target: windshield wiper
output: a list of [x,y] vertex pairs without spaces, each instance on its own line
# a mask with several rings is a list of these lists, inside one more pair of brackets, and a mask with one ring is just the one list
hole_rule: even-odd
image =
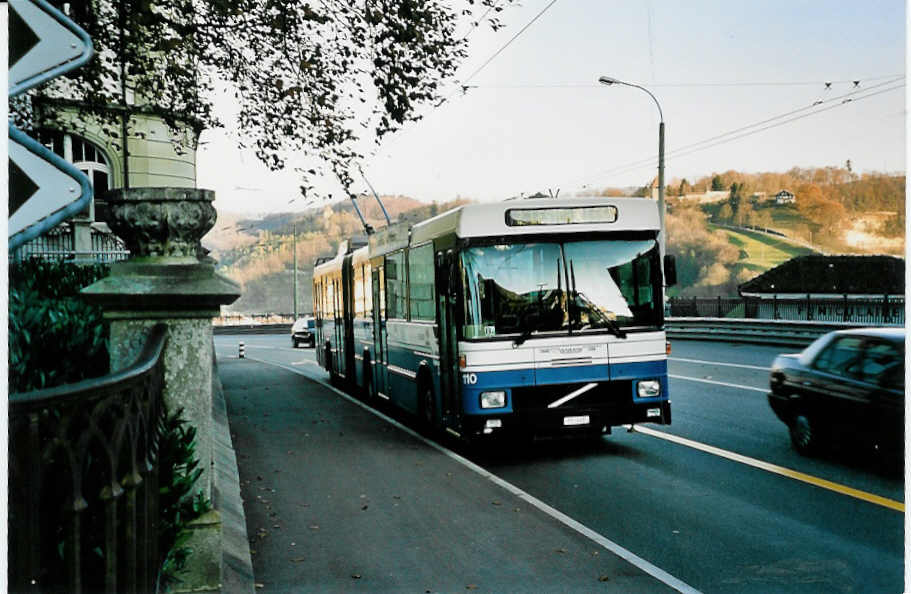
[[621,339],[626,339],[627,335],[622,329],[616,321],[604,315],[604,319],[609,330],[617,337]]
[[[594,303],[585,297],[583,293],[577,291],[574,270],[574,265],[571,259],[569,265],[570,269],[571,297],[571,307],[575,307],[578,313],[581,309],[578,303],[580,295],[587,303],[591,304],[587,308],[589,317],[595,312],[599,315],[613,335],[621,339],[626,339],[627,335],[622,329],[617,322],[606,315],[602,314],[595,308]],[[578,315],[581,319],[581,314]]]
[[517,348],[527,340],[536,329],[529,326],[516,338],[512,344],[513,348]]

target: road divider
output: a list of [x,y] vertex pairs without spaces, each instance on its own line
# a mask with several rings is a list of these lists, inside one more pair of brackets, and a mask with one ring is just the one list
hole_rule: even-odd
[[665,440],[747,465],[759,469],[841,494],[904,513],[905,507],[903,503],[794,470],[725,450],[665,432],[634,424],[631,429],[635,432]]

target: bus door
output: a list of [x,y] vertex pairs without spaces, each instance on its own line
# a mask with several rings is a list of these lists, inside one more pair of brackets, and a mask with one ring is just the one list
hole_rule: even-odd
[[340,363],[343,363],[346,382],[354,388],[357,378],[354,355],[355,351],[353,333],[354,301],[352,255],[348,254],[344,257],[341,271],[343,307],[342,339],[339,345],[343,345],[344,352],[340,359]]
[[382,266],[377,266],[372,269],[372,289],[374,328],[374,346],[373,384],[376,391],[388,397],[389,393],[387,383],[387,353],[386,334],[385,311],[384,270]]
[[332,342],[333,340],[334,351],[332,354],[332,364],[334,372],[339,375],[345,376],[344,359],[345,352],[344,337],[344,317],[342,287],[341,277],[336,277],[332,279],[334,294],[334,304],[335,310]]
[[458,322],[456,307],[456,300],[459,283],[457,256],[453,250],[436,252],[437,319],[437,335],[439,343],[440,365],[440,377],[442,408],[442,419],[445,426],[453,427],[458,425],[461,407],[459,400],[460,391],[458,361],[457,334],[456,330]]

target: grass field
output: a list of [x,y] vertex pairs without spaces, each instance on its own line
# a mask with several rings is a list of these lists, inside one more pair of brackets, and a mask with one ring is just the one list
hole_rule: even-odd
[[721,228],[714,225],[708,225],[711,230],[720,229],[727,235],[730,242],[741,250],[741,266],[757,273],[763,272],[797,256],[815,253],[806,247],[794,244],[783,238],[778,238],[755,232]]

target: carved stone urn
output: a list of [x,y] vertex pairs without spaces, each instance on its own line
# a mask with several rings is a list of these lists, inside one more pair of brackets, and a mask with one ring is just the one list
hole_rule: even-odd
[[219,315],[220,305],[231,303],[240,296],[240,287],[233,281],[216,273],[214,260],[206,256],[207,251],[200,246],[200,240],[215,223],[217,213],[212,204],[214,192],[210,190],[170,187],[118,189],[106,194],[108,225],[124,242],[132,254],[128,260],[112,263],[110,275],[81,291],[86,298],[102,306],[108,318],[149,317],[155,318],[186,317],[210,317]]
[[215,224],[217,214],[212,202],[214,198],[214,191],[201,189],[164,187],[166,188],[137,188],[113,190],[105,195],[108,209],[108,225],[126,244],[133,258],[160,258],[196,261],[200,253],[200,240]]

